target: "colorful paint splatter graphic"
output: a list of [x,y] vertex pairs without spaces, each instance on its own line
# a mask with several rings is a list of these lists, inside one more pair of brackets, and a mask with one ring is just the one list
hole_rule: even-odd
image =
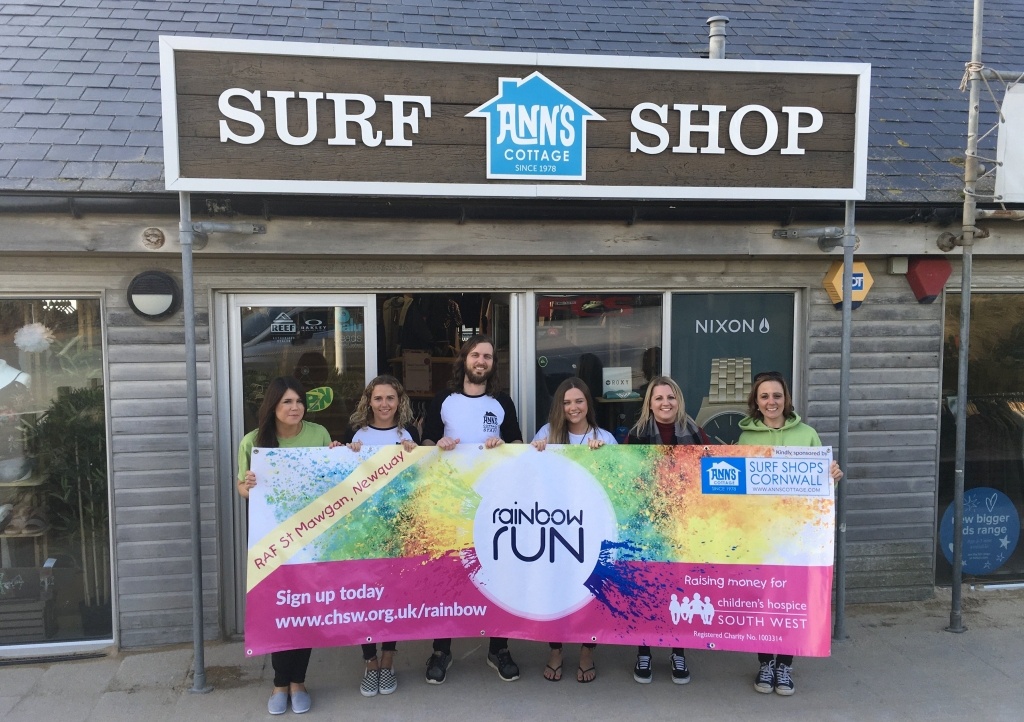
[[[270,607],[265,614],[304,605],[302,572],[337,567],[330,581],[308,582],[307,588],[325,587],[355,571],[399,601],[433,595],[461,610],[459,599],[488,602],[487,619],[503,619],[506,634],[531,638],[553,638],[545,625],[561,619],[560,635],[583,636],[596,621],[615,632],[608,641],[640,640],[652,644],[680,641],[679,613],[667,613],[668,604],[702,610],[701,621],[738,617],[727,609],[806,608],[806,619],[825,620],[825,647],[827,651],[828,594],[817,588],[831,580],[834,503],[830,487],[817,496],[800,492],[712,493],[702,481],[702,459],[713,456],[717,462],[780,458],[783,451],[757,447],[608,446],[595,451],[584,447],[550,445],[543,453],[524,445],[506,445],[495,449],[461,448],[449,453],[425,447],[404,453],[400,447],[365,447],[358,454],[346,449],[273,449],[254,454],[253,467],[260,481],[251,503],[249,577],[250,601]],[[455,610],[436,625],[413,624],[409,637],[460,635]],[[796,644],[801,653],[820,653],[821,642]],[[808,594],[815,598],[815,613],[806,606]],[[470,626],[478,636],[482,624],[476,619]],[[726,640],[714,648],[740,648]],[[273,597],[288,588],[285,602]]]

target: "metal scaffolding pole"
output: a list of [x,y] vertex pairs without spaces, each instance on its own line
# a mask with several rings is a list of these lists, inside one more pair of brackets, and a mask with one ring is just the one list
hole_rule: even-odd
[[960,337],[956,405],[956,424],[953,527],[952,598],[949,624],[945,630],[956,633],[967,631],[962,620],[963,513],[964,508],[966,425],[967,409],[972,263],[972,256],[976,227],[976,187],[978,176],[978,133],[980,109],[980,79],[983,66],[982,57],[983,0],[975,0],[974,7],[971,60],[967,66],[969,77],[969,119],[964,178],[964,199],[962,229],[962,255]]
[[[848,469],[848,444],[852,334],[852,287],[854,252],[856,246],[855,223],[855,201],[846,201],[844,227],[842,240],[843,254],[843,288],[841,328],[839,432],[838,442],[839,450],[838,464],[845,473]],[[838,641],[845,640],[848,636],[845,626],[846,616],[846,510],[847,484],[845,478],[836,487],[836,519],[835,596],[836,600],[833,639]]]
[[194,236],[190,207],[190,194],[182,191],[179,195],[179,237],[182,255],[182,289],[184,314],[185,360],[189,462],[190,509],[192,559],[193,616],[194,668],[192,693],[206,693],[212,689],[206,682],[204,647],[203,598],[200,491],[198,445],[198,387],[197,382],[193,263],[192,253]]

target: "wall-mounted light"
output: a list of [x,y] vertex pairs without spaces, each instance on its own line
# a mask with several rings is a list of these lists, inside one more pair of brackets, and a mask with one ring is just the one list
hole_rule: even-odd
[[181,302],[181,291],[175,280],[169,275],[160,271],[146,271],[135,276],[128,285],[127,298],[129,305],[136,314],[144,318],[155,320],[165,318],[174,314],[179,309]]

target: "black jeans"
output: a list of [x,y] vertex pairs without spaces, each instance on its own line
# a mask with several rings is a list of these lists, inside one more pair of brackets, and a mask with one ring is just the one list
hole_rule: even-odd
[[767,653],[758,653],[758,660],[760,664],[763,664],[771,661],[775,659],[777,665],[782,664],[789,666],[793,666],[794,656],[792,655],[775,655]]
[[[637,646],[637,655],[651,656],[651,646]],[[681,656],[685,656],[685,649],[681,648],[672,648],[672,652],[677,655]]]
[[274,687],[286,687],[293,683],[298,684],[304,683],[307,669],[311,654],[311,649],[297,649],[271,653],[271,660],[274,671]]
[[[377,647],[375,643],[361,644],[364,662],[375,658],[377,654]],[[384,642],[381,646],[381,651],[396,651],[396,642]]]
[[[508,648],[508,638],[499,638],[491,637],[489,643],[489,654],[496,654],[499,650]],[[435,639],[432,646],[433,650],[442,652],[446,654],[451,654],[451,638]]]

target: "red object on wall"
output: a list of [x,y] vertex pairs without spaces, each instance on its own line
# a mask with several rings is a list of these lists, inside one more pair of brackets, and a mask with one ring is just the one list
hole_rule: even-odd
[[916,297],[920,303],[932,303],[942,291],[952,272],[952,266],[947,259],[939,257],[912,257],[908,263],[907,279]]

